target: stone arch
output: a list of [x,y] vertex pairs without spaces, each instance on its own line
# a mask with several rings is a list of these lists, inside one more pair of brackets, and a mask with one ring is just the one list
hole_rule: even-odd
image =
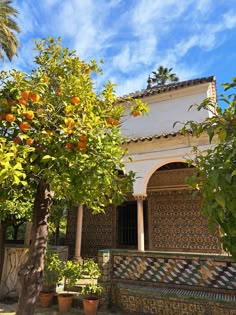
[[147,195],[149,215],[149,249],[156,251],[181,252],[220,253],[221,249],[219,239],[219,233],[212,235],[209,230],[207,218],[203,216],[201,209],[201,196],[193,198],[191,192],[185,182],[186,176],[190,176],[194,173],[195,167],[190,168],[182,161],[175,161],[158,167],[151,175],[147,184]]
[[145,191],[147,191],[147,187],[151,177],[157,170],[162,168],[163,167],[168,165],[181,163],[187,165],[186,160],[187,159],[181,158],[177,159],[170,159],[161,161],[157,164],[151,169],[150,169],[146,175],[144,182]]

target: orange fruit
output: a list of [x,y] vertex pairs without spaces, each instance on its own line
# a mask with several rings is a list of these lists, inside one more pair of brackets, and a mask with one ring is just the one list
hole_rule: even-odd
[[30,95],[30,99],[34,102],[39,102],[40,98],[40,96],[36,93],[31,93]]
[[73,145],[70,143],[66,143],[66,148],[70,150],[73,150]]
[[71,102],[74,104],[79,104],[80,102],[80,101],[79,97],[75,96],[71,98]]
[[22,142],[21,138],[17,136],[18,137],[13,138],[13,142],[19,145],[22,143]]
[[28,112],[24,113],[24,115],[27,119],[32,120],[34,117],[34,112],[32,111],[26,111]]
[[27,103],[25,99],[23,98],[20,98],[18,101],[20,102],[18,103],[25,106]]
[[83,142],[86,142],[87,139],[85,135],[83,135],[79,137],[79,140]]
[[133,112],[132,115],[134,117],[140,116],[141,115],[141,111],[135,111],[137,112]]
[[117,126],[119,124],[119,120],[115,119],[113,121],[113,125]]
[[30,146],[33,144],[34,140],[32,138],[28,138],[27,140],[26,138],[26,143],[29,147]]
[[112,125],[116,125],[115,126],[119,124],[119,120],[115,119],[111,117],[107,119],[107,123]]
[[22,97],[23,99],[28,100],[30,95],[30,91],[28,90],[26,90],[22,92]]
[[15,118],[13,114],[6,114],[5,118],[8,122],[12,122],[11,123],[15,121]]
[[78,147],[81,148],[86,148],[86,143],[82,141],[79,141],[77,144]]
[[9,107],[12,107],[14,103],[15,102],[11,99],[10,98],[7,102]]
[[19,128],[20,126],[21,131],[26,132],[31,128],[31,126],[29,122],[23,121],[25,122],[21,122]]
[[110,117],[107,119],[107,123],[112,124],[113,120],[114,119]]

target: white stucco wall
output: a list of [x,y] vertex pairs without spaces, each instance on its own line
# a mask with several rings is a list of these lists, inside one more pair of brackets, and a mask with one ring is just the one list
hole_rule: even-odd
[[[195,107],[189,111],[189,107],[193,104],[199,104],[207,97],[212,96],[211,83],[206,83],[198,86],[190,87],[175,91],[157,95],[142,100],[149,104],[150,110],[148,116],[134,118],[132,117],[125,117],[122,129],[123,135],[133,139],[155,135],[168,134],[179,130],[183,127],[179,124],[173,129],[174,122],[192,120],[201,122],[212,114],[205,110],[197,111]],[[209,145],[207,136],[204,136],[199,139],[194,138],[190,135],[182,135],[178,134],[175,136],[162,137],[157,139],[133,142],[124,145],[127,149],[132,160],[125,160],[126,170],[128,172],[132,170],[136,173],[136,179],[133,188],[133,193],[139,195],[146,194],[147,184],[152,174],[160,167],[166,164],[174,162],[186,162],[187,158],[192,157],[192,147],[197,146],[202,150],[206,149]]]
[[189,107],[193,104],[200,104],[206,97],[210,96],[211,89],[209,89],[210,83],[206,83],[198,86],[189,87],[174,91],[172,91],[141,99],[149,105],[150,111],[147,116],[137,117],[136,118],[126,115],[122,124],[122,133],[125,137],[132,138],[136,138],[174,132],[180,130],[182,126],[179,124],[173,127],[173,124],[177,121],[185,122],[188,120],[202,121],[211,114],[205,110],[197,111],[196,106],[189,111]]

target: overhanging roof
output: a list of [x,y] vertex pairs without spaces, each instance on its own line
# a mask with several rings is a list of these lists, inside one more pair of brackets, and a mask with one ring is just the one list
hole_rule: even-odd
[[[177,132],[165,133],[157,135],[148,136],[135,138],[127,138],[122,142],[125,144],[134,142],[133,143],[148,141],[151,141],[155,139],[168,138],[172,137],[176,137],[178,135],[183,135],[183,132],[179,131]],[[187,132],[191,134],[191,131],[189,131]]]
[[126,95],[132,98],[141,98],[163,93],[175,90],[177,90],[202,84],[210,82],[215,82],[216,80],[215,76],[208,76],[210,77],[206,77],[189,80],[178,82],[173,83],[159,86],[154,86],[150,88],[140,90]]

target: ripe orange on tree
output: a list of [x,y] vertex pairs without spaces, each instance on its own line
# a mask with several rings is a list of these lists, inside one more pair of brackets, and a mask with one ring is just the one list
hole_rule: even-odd
[[73,144],[69,143],[66,143],[66,148],[70,150],[73,150]]
[[133,117],[137,117],[141,115],[141,111],[135,111],[137,112],[133,112],[132,115]]
[[31,138],[27,138],[26,140],[26,144],[29,146],[31,146],[33,144],[34,140]]
[[30,95],[30,91],[28,90],[26,90],[22,92],[22,97],[23,99],[28,100]]
[[87,144],[86,146],[86,142],[80,141],[78,141],[77,146],[80,148],[86,148]]
[[81,135],[80,137],[79,135],[79,140],[82,142],[86,142],[87,140],[86,136],[85,135]]
[[117,126],[119,124],[119,120],[115,119],[113,119],[113,125]]
[[11,123],[15,121],[15,116],[12,114],[6,114],[5,118],[8,122],[12,122]]
[[27,101],[23,98],[21,98],[18,100],[19,104],[24,105],[24,106],[27,105]]
[[34,117],[34,112],[32,111],[26,111],[28,112],[24,113],[24,115],[27,119],[32,120]]
[[110,116],[107,120],[107,123],[111,125],[117,126],[119,124],[119,120],[115,119],[111,117]]
[[30,99],[34,102],[39,102],[40,98],[40,96],[36,93],[31,93],[30,95]]
[[21,131],[26,132],[31,128],[31,126],[29,122],[23,121],[22,123],[21,121],[19,128],[20,126]]
[[79,97],[75,96],[71,98],[71,102],[74,104],[79,104],[80,102],[80,101]]
[[13,142],[19,145],[22,143],[22,142],[21,138],[17,136],[18,137],[13,138]]

